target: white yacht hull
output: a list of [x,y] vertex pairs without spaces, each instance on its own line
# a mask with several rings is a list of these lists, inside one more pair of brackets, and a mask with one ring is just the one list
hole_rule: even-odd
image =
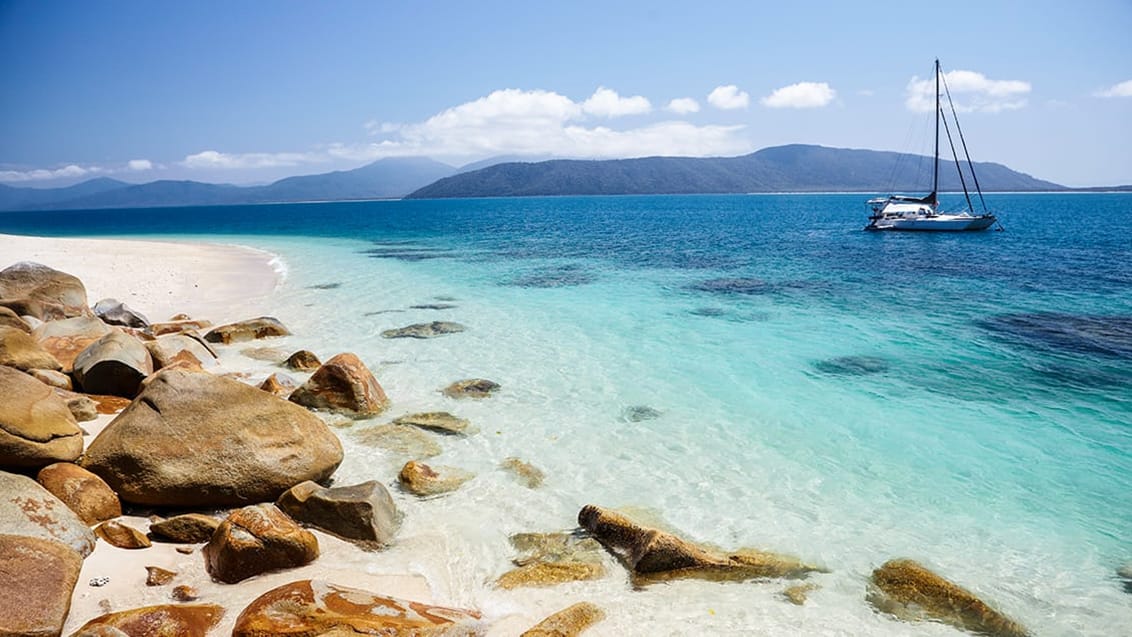
[[942,214],[933,216],[885,218],[875,219],[865,229],[870,230],[917,231],[938,231],[942,232],[975,231],[984,230],[990,227],[997,221],[993,215],[972,216],[968,215],[950,215]]

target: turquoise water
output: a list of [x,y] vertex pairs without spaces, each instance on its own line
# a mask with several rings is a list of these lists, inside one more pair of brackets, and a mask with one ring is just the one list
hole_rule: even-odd
[[[252,245],[281,254],[290,272],[277,297],[278,315],[297,333],[285,343],[319,352],[356,351],[375,371],[395,404],[390,415],[442,408],[469,418],[481,432],[464,440],[446,440],[436,463],[468,467],[478,477],[454,495],[424,502],[396,494],[406,517],[399,547],[374,557],[364,568],[425,573],[444,597],[503,617],[521,607],[558,608],[580,598],[598,601],[611,613],[600,634],[956,634],[939,625],[907,626],[873,613],[862,599],[869,571],[890,557],[913,556],[979,594],[1039,635],[1130,635],[1132,599],[1113,574],[1132,554],[1132,195],[989,195],[1007,231],[960,235],[865,234],[865,196],[833,195],[560,198],[352,203],[0,215],[0,232],[192,238]],[[724,546],[751,546],[798,555],[831,568],[804,608],[777,599],[782,583],[716,584],[685,582],[634,591],[617,568],[603,581],[509,594],[489,587],[511,558],[505,534],[570,528],[580,506],[588,503],[649,508],[689,537]],[[339,478],[393,480],[403,460],[364,445],[355,434],[362,422],[340,432],[349,452]],[[436,389],[470,375],[491,378],[505,386],[499,396],[473,404],[442,398]],[[469,331],[428,341],[381,339],[381,330],[437,319],[461,322]],[[547,472],[546,486],[529,491],[496,468],[503,458],[518,454]],[[637,422],[625,416],[635,405],[654,408],[660,416]],[[412,309],[426,303],[452,303],[452,310]]]

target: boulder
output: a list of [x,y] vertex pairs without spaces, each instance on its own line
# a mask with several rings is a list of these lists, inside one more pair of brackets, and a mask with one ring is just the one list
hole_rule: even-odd
[[70,376],[59,371],[51,369],[30,369],[25,371],[34,378],[47,385],[54,388],[69,391],[73,389],[73,384]]
[[208,542],[222,521],[209,515],[194,513],[189,513],[176,516],[151,524],[149,528],[151,534],[165,540],[180,543],[193,543]]
[[472,473],[453,467],[444,466],[432,467],[420,461],[409,461],[404,465],[399,474],[398,478],[401,485],[404,489],[418,496],[433,496],[454,491],[473,477]]
[[378,414],[388,407],[389,401],[377,380],[355,354],[343,353],[335,356],[319,367],[307,382],[291,393],[288,400],[312,409],[327,410],[357,418],[364,418]]
[[59,461],[74,461],[83,452],[83,437],[76,421],[66,404],[53,389],[31,377],[10,367],[0,366],[0,438],[0,467],[38,468]]
[[948,624],[967,631],[992,637],[1024,637],[1029,634],[1025,628],[992,608],[975,595],[910,559],[893,559],[872,572],[867,597],[868,601],[879,610],[903,620],[932,620]]
[[321,366],[321,362],[315,354],[307,350],[300,350],[290,355],[283,363],[288,368],[297,371],[315,371]]
[[520,637],[574,637],[605,618],[605,613],[601,608],[590,602],[580,602],[549,616],[538,624],[522,634]]
[[80,352],[115,329],[93,317],[83,316],[62,320],[50,321],[35,328],[32,332],[33,338],[60,363],[64,372],[71,372],[74,360]]
[[512,561],[516,568],[503,574],[496,582],[497,586],[506,589],[525,587],[546,587],[568,582],[598,579],[606,575],[601,555],[601,545],[592,538],[585,538],[569,533],[520,533],[510,537],[511,545],[520,552]]
[[470,424],[468,420],[456,417],[447,412],[427,412],[407,415],[394,419],[393,424],[413,426],[444,434],[455,434],[459,435],[469,433]]
[[171,582],[176,577],[177,573],[157,566],[146,566],[147,576],[145,584],[150,587],[155,586],[163,586]]
[[388,339],[399,338],[409,338],[426,339],[465,331],[465,327],[458,323],[442,321],[434,321],[427,323],[415,324],[400,328],[382,331],[381,336]]
[[441,391],[445,395],[454,398],[467,398],[480,399],[488,397],[502,387],[499,384],[486,379],[468,379],[454,382]]
[[539,469],[531,464],[515,457],[508,457],[501,464],[501,468],[510,472],[527,488],[534,489],[542,485],[546,475]]
[[149,329],[150,333],[158,337],[162,335],[184,333],[195,333],[200,330],[212,327],[211,321],[200,319],[195,320],[189,319],[181,319],[164,322],[159,322],[150,324]]
[[56,358],[46,350],[27,332],[8,326],[0,326],[0,365],[8,366],[25,371],[42,369],[47,370],[59,370],[63,367]]
[[61,634],[70,606],[73,591],[80,575],[83,557],[69,547],[59,542],[40,538],[2,534],[0,541],[0,600],[4,600],[0,607],[0,634],[11,635],[47,636]]
[[296,521],[311,525],[345,539],[360,542],[368,546],[381,547],[391,543],[400,525],[400,516],[388,491],[380,482],[372,481],[350,486],[327,488],[310,481],[306,481],[295,486],[282,494],[275,504]]
[[24,332],[29,334],[32,330],[31,326],[27,323],[14,311],[6,306],[0,305],[0,327],[10,327]]
[[209,342],[227,344],[260,339],[269,337],[284,336],[292,334],[278,319],[271,317],[259,317],[217,327],[208,332],[204,338]]
[[356,432],[355,438],[362,444],[383,449],[389,452],[396,458],[404,460],[433,457],[440,454],[442,450],[432,437],[417,429],[388,424],[362,429]]
[[[80,280],[76,277],[41,264],[30,262],[20,262],[0,271],[0,302],[21,314],[30,314],[42,320],[55,320],[89,314],[85,288]],[[22,309],[33,311],[18,311]]]
[[138,530],[128,525],[114,520],[110,520],[100,524],[94,529],[95,535],[113,546],[123,549],[136,549],[149,548],[151,544],[150,540]]
[[93,307],[94,314],[104,322],[111,325],[136,328],[145,328],[150,325],[149,321],[141,314],[124,303],[112,298],[99,300]]
[[691,577],[719,581],[740,581],[757,578],[797,578],[823,569],[801,562],[797,558],[749,549],[742,549],[727,553],[693,543],[661,530],[640,525],[625,515],[593,505],[587,505],[579,512],[578,523],[608,549],[620,558],[641,582]]
[[36,478],[37,482],[75,512],[85,524],[91,525],[118,517],[122,514],[120,502],[117,496],[101,478],[73,463],[61,462],[49,465],[40,470]]
[[152,359],[144,344],[137,339],[119,330],[107,334],[86,348],[75,357],[73,375],[78,385],[87,393],[102,394],[132,398],[137,395],[142,380],[153,373],[154,368]]
[[168,604],[144,607],[103,615],[89,621],[80,628],[72,637],[101,637],[118,634],[105,629],[116,630],[127,636],[156,637],[176,636],[181,637],[205,637],[219,621],[225,612],[222,606],[211,604],[192,605]]
[[58,541],[80,554],[84,558],[92,552],[95,544],[95,537],[86,524],[61,501],[33,480],[24,476],[0,471],[0,534],[16,535]]
[[77,422],[86,422],[96,420],[100,412],[99,404],[95,399],[87,395],[55,387],[53,390],[64,402]]
[[259,389],[266,391],[277,396],[282,396],[289,395],[298,385],[292,378],[284,374],[273,373],[259,385]]
[[217,355],[204,340],[192,334],[183,333],[163,336],[144,344],[152,358],[156,369],[164,368],[171,365],[182,352],[188,352],[197,360],[202,368],[210,368],[218,366]]
[[330,476],[343,458],[341,444],[323,421],[306,410],[243,383],[213,375],[170,369],[153,375],[139,396],[91,442],[82,464],[105,480],[123,501],[142,505],[192,507],[227,506],[275,500],[283,491],[304,480],[320,481]]
[[232,584],[262,573],[301,566],[315,560],[319,554],[318,542],[313,534],[301,528],[297,523],[271,504],[259,504],[235,510],[220,525],[203,550],[207,571],[217,581]]
[[379,595],[318,580],[300,580],[270,590],[253,601],[238,617],[231,637],[260,637],[266,635],[411,635],[418,637],[484,634],[487,628],[479,622],[481,615],[477,611],[448,608]]

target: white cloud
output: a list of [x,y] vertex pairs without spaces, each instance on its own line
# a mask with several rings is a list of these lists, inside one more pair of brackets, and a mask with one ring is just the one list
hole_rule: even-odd
[[772,108],[815,108],[827,106],[836,97],[836,91],[824,82],[800,82],[774,90],[769,96],[760,99],[763,105]]
[[1121,82],[1112,86],[1094,93],[1095,96],[1108,98],[1113,97],[1132,97],[1132,80],[1126,80],[1128,81]]
[[749,107],[749,94],[744,91],[740,91],[736,85],[719,86],[712,90],[707,99],[709,103],[717,108],[727,110],[745,108]]
[[[978,72],[961,70],[944,73],[943,78],[951,94],[956,110],[963,112],[979,111],[992,113],[1023,108],[1027,104],[1026,96],[1031,90],[1031,86],[1028,82],[1017,80],[992,80]],[[918,112],[932,112],[935,107],[935,78],[923,79],[914,76],[907,86],[906,97],[906,105],[908,109]]]
[[127,168],[132,171],[145,171],[153,169],[153,163],[146,159],[136,159],[134,160],[130,160],[127,164]]
[[586,113],[594,116],[611,118],[628,115],[636,115],[649,113],[653,109],[648,99],[642,96],[622,97],[614,90],[603,87],[599,87],[592,96],[582,103],[582,108]]
[[240,153],[234,154],[224,153],[213,150],[207,150],[186,157],[183,161],[184,166],[191,168],[226,169],[238,169],[284,167],[298,166],[305,164],[326,162],[327,158],[316,153],[296,153],[292,152],[270,153]]
[[84,167],[72,164],[58,169],[36,169],[24,171],[6,170],[0,172],[0,182],[20,182],[82,177],[89,174],[103,172],[101,168],[92,166]]
[[679,114],[686,114],[699,112],[700,106],[698,102],[692,98],[677,98],[670,101],[666,108],[668,111]]

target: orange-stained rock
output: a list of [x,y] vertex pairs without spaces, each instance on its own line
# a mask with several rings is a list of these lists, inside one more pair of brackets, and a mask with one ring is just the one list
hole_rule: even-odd
[[212,326],[211,321],[200,319],[195,320],[191,319],[181,319],[164,322],[152,323],[149,327],[150,332],[155,336],[161,336],[169,334],[185,333],[207,328]]
[[221,606],[209,604],[197,605],[158,605],[139,608],[103,615],[91,620],[82,626],[72,637],[107,634],[95,632],[101,628],[113,628],[121,631],[130,637],[205,637],[211,628],[215,626],[224,614],[224,610]]
[[586,505],[579,513],[578,522],[600,542],[620,557],[628,568],[643,581],[690,577],[720,581],[739,581],[756,578],[781,578],[802,577],[811,572],[822,572],[821,568],[804,563],[795,557],[748,549],[741,549],[726,553],[690,542],[665,531],[641,525],[623,514],[592,505]]
[[62,320],[50,321],[35,328],[31,333],[34,339],[61,364],[62,370],[69,373],[73,368],[73,362],[79,353],[114,329],[96,318],[88,316],[82,316]]
[[316,355],[308,350],[300,350],[290,355],[284,362],[284,365],[290,369],[297,371],[314,371],[318,369],[322,363]]
[[29,334],[32,329],[15,311],[3,305],[0,305],[0,326],[14,328]]
[[56,389],[60,389],[68,391],[73,390],[73,384],[72,379],[68,375],[53,369],[28,369],[27,373],[41,382]]
[[235,509],[219,527],[203,550],[209,574],[217,581],[232,584],[265,572],[297,567],[309,563],[318,557],[319,549],[316,537],[270,503]]
[[56,358],[46,350],[27,332],[14,327],[0,325],[0,365],[10,366],[23,371],[36,370],[59,370],[63,367]]
[[579,602],[567,608],[552,614],[538,624],[522,634],[521,637],[573,637],[581,633],[594,624],[605,618],[605,613],[601,608],[590,602]]
[[209,342],[227,344],[270,337],[291,335],[291,333],[278,319],[271,317],[259,317],[217,327],[207,333],[204,338]]
[[117,496],[101,478],[75,464],[62,462],[49,465],[40,470],[36,479],[46,489],[58,498],[80,517],[84,523],[91,525],[118,517],[122,514],[120,502]]
[[52,540],[14,535],[0,535],[0,601],[0,635],[57,635],[61,632],[70,607],[72,593],[78,580],[83,560],[82,556],[66,545]]
[[422,496],[432,496],[454,491],[473,477],[471,473],[454,467],[443,466],[433,467],[420,461],[409,461],[404,465],[399,474],[398,479],[403,488],[415,495]]
[[448,608],[394,598],[345,587],[318,580],[301,580],[272,589],[255,600],[238,616],[233,629],[232,637],[261,637],[266,635],[297,636],[320,635],[338,629],[343,634],[380,635],[411,635],[415,637],[483,634],[485,628],[479,620],[481,616],[478,611]]
[[182,370],[164,370],[152,376],[139,396],[89,444],[82,465],[103,478],[124,502],[145,505],[191,507],[238,505],[275,500],[283,491],[304,480],[320,481],[331,475],[342,459],[342,445],[322,420],[308,411],[244,383],[212,375]]
[[307,382],[291,393],[289,400],[309,408],[333,411],[358,418],[362,418],[378,414],[388,407],[389,401],[383,389],[370,371],[357,356],[351,353],[342,353],[333,357],[321,366]]
[[115,396],[92,394],[84,394],[96,403],[97,413],[106,415],[119,413],[127,407],[132,401],[126,398]]
[[0,533],[39,538],[61,542],[77,552],[84,558],[94,550],[95,537],[88,526],[62,502],[36,482],[25,476],[0,471]]
[[146,342],[145,346],[152,357],[156,369],[161,369],[169,367],[179,360],[186,360],[195,361],[197,367],[210,368],[218,365],[216,353],[204,340],[194,334],[174,334]]
[[11,367],[0,366],[0,467],[38,468],[59,461],[73,461],[81,454],[83,447],[82,433],[71,411],[53,389],[32,377]]
[[146,566],[147,575],[146,582],[146,586],[162,586],[171,582],[178,573],[156,566]]
[[263,390],[278,396],[288,395],[298,386],[296,382],[288,376],[274,372],[259,385],[259,389]]
[[220,525],[221,520],[204,514],[188,513],[150,524],[149,530],[155,536],[168,541],[183,543],[196,543],[208,541]]
[[1024,637],[1029,634],[1024,627],[989,606],[975,595],[910,559],[895,559],[887,562],[872,573],[867,599],[876,608],[903,620],[935,620],[978,634],[994,637]]
[[149,548],[151,544],[150,540],[138,530],[128,525],[114,520],[110,520],[102,523],[94,529],[96,535],[108,543],[118,548],[127,549],[134,549]]
[[17,310],[17,315],[30,314],[42,320],[53,320],[90,314],[85,288],[77,277],[34,262],[18,262],[0,271],[0,303]]

